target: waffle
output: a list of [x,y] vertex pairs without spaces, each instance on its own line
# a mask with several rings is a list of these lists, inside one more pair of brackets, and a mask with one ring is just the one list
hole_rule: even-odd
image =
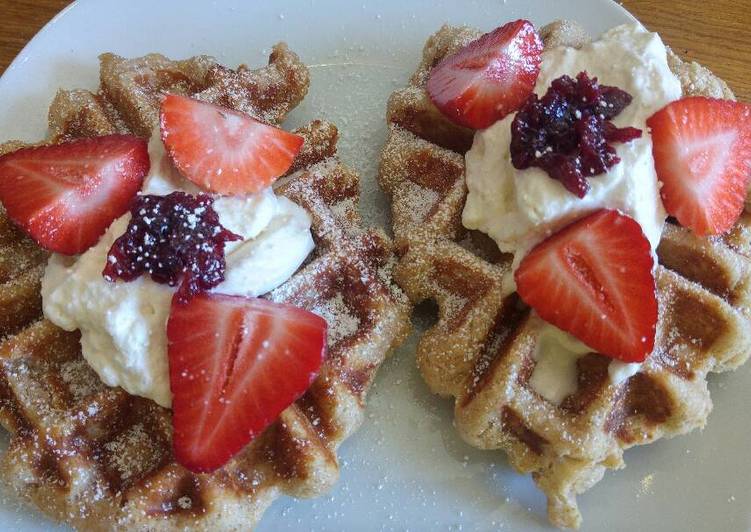
[[[467,192],[464,176],[464,153],[471,145],[473,132],[449,123],[430,102],[424,86],[432,68],[444,57],[481,35],[471,28],[445,26],[427,40],[420,65],[407,86],[394,92],[388,104],[389,137],[382,153],[379,180],[392,205],[392,221],[399,258],[394,277],[414,304],[431,299],[438,304],[438,322],[424,333],[418,344],[417,364],[432,392],[455,399],[455,424],[463,439],[480,449],[503,449],[518,472],[529,473],[548,499],[548,517],[558,527],[578,527],[582,522],[575,497],[598,482],[606,470],[624,467],[623,451],[630,447],[681,434],[704,426],[712,405],[706,383],[707,374],[735,369],[747,359],[751,348],[749,316],[749,291],[751,214],[746,212],[730,234],[705,240],[676,225],[668,224],[661,240],[656,278],[660,311],[655,350],[638,373],[616,386],[608,377],[609,358],[596,354],[586,355],[577,362],[578,390],[556,405],[539,396],[528,383],[535,366],[533,355],[543,322],[514,293],[510,255],[503,255],[486,235],[465,230],[460,220]],[[726,84],[698,65],[685,63],[670,52],[670,66],[680,78],[685,93],[733,97]],[[575,23],[558,21],[540,30],[546,46],[580,46],[590,39]]]
[[[10,446],[0,465],[0,475],[16,494],[55,519],[85,530],[246,530],[253,527],[277,496],[314,497],[326,492],[338,478],[337,447],[361,424],[367,391],[384,356],[403,339],[409,327],[407,297],[389,281],[395,261],[391,243],[383,233],[364,229],[358,213],[359,177],[336,158],[337,129],[330,123],[315,121],[297,131],[306,141],[289,174],[279,181],[278,190],[311,212],[316,251],[291,279],[265,297],[313,310],[329,322],[328,356],[317,379],[305,395],[281,414],[278,420],[220,470],[210,474],[192,474],[173,461],[170,412],[149,401],[103,385],[81,356],[78,333],[65,332],[42,318],[39,290],[46,254],[21,234],[0,211],[0,421],[11,433]],[[301,101],[308,88],[308,70],[284,44],[275,46],[267,68],[230,70],[203,56],[177,62],[155,54],[127,60],[108,53],[101,56],[101,88],[96,94],[85,90],[59,91],[50,109],[50,142],[120,132],[148,135],[156,124],[159,95],[166,92],[186,94],[247,112],[267,122],[278,123]],[[18,149],[20,143],[8,143],[2,150]]]

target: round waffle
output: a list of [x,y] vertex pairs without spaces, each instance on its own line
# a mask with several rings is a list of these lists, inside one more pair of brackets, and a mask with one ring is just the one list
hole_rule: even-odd
[[[409,329],[407,300],[390,281],[394,260],[391,242],[383,233],[363,228],[358,212],[359,177],[336,157],[337,129],[330,123],[315,121],[295,131],[306,141],[289,174],[276,184],[277,192],[293,199],[311,213],[316,250],[292,279],[265,297],[313,310],[329,322],[328,357],[308,393],[282,413],[277,421],[220,470],[210,474],[193,474],[176,463],[172,455],[170,411],[150,401],[104,385],[82,358],[78,334],[63,331],[42,317],[39,289],[47,255],[13,226],[0,209],[0,421],[11,434],[10,446],[0,465],[0,475],[20,497],[54,518],[85,530],[166,530],[187,528],[205,530],[246,530],[254,526],[270,503],[281,494],[310,498],[326,492],[338,478],[337,447],[361,424],[367,391],[387,352],[400,343]],[[59,91],[49,111],[50,142],[121,132],[148,136],[156,125],[160,95],[167,93],[185,94],[242,111],[268,122],[277,124],[306,96],[309,71],[284,44],[276,45],[265,68],[231,70],[204,56],[176,62],[157,54],[129,60],[108,53],[101,56],[101,85],[97,94],[85,90]],[[0,146],[0,154],[21,147],[20,142]]]
[[[455,426],[466,441],[481,449],[503,449],[518,472],[529,473],[547,497],[550,522],[561,527],[578,527],[582,522],[575,497],[597,483],[606,470],[624,467],[623,451],[630,447],[681,434],[704,426],[712,406],[705,378],[708,373],[735,369],[747,359],[751,349],[748,302],[751,267],[751,214],[745,213],[731,233],[711,239],[700,238],[678,225],[667,224],[658,250],[659,264],[656,275],[660,309],[655,350],[638,373],[617,386],[608,377],[609,358],[595,353],[580,358],[577,368],[578,390],[556,406],[536,393],[528,383],[536,363],[533,357],[542,322],[514,293],[510,256],[499,253],[494,243],[483,234],[466,230],[460,221],[466,197],[464,154],[471,146],[474,132],[450,123],[432,104],[424,87],[432,68],[448,55],[480,36],[481,32],[470,28],[444,26],[427,40],[421,61],[408,86],[392,93],[387,110],[390,134],[382,153],[379,181],[392,203],[392,221],[399,258],[394,277],[415,304],[427,299],[438,302],[438,322],[421,336],[416,359],[424,379],[434,393],[455,398]],[[681,82],[684,94],[733,98],[727,84],[696,63],[685,63],[669,51],[669,65]],[[558,21],[540,30],[546,46],[579,46],[590,40],[585,31],[573,22]]]

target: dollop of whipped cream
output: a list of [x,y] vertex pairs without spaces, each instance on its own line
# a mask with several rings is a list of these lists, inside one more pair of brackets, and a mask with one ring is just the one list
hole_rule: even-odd
[[[125,232],[130,220],[130,213],[114,221],[96,245],[77,258],[54,254],[50,257],[42,282],[43,309],[46,318],[65,330],[80,330],[83,356],[106,385],[121,387],[130,393],[148,398],[165,407],[171,406],[167,351],[166,325],[175,288],[154,282],[146,274],[131,282],[108,282],[102,275],[109,250],[116,239]],[[228,242],[225,247],[226,267],[224,281],[211,291],[218,293],[245,296],[259,296],[281,285],[294,274],[314,247],[311,231],[311,219],[305,210],[286,198],[276,196],[270,187],[258,193],[242,197],[215,197],[214,208],[223,227],[243,237],[241,241]],[[201,190],[179,174],[166,153],[158,129],[152,135],[149,145],[151,167],[142,187],[142,194],[167,195],[177,190],[197,195]]]
[[[597,77],[600,84],[619,87],[633,96],[633,101],[613,121],[617,127],[636,127],[646,132],[641,138],[614,146],[621,161],[604,174],[589,178],[591,188],[585,198],[580,199],[538,167],[518,171],[512,166],[510,151],[512,115],[475,134],[473,146],[466,156],[466,179],[469,192],[463,214],[463,226],[487,233],[503,251],[515,254],[514,269],[531,248],[569,223],[601,208],[617,209],[635,219],[641,226],[654,251],[659,243],[667,214],[660,198],[658,181],[652,155],[652,140],[645,122],[655,112],[683,95],[680,82],[668,66],[666,49],[658,34],[650,32],[639,24],[627,24],[610,29],[598,39],[577,49],[562,46],[543,51],[541,71],[534,92],[543,96],[553,80],[565,74],[574,77],[582,71]],[[538,362],[530,382],[533,388],[548,400],[557,403],[576,389],[576,359],[592,350],[571,336],[545,322],[536,356]],[[617,384],[637,372],[640,365],[613,361],[609,366],[610,380]]]
[[[567,397],[577,391],[578,387],[577,361],[582,356],[595,351],[571,335],[542,320],[535,314],[532,319],[537,320],[539,333],[533,356],[536,364],[529,381],[530,386],[539,394],[552,403],[559,404]],[[608,372],[611,383],[617,385],[627,380],[641,369],[641,363],[628,363],[613,359],[608,366]]]
[[[567,191],[560,182],[551,179],[545,171],[535,168],[516,170],[511,163],[510,151],[512,114],[487,129],[476,133],[472,149],[466,154],[468,195],[463,215],[465,228],[481,230],[494,239],[502,251],[516,253],[517,263],[529,249],[567,224],[599,208],[617,209],[635,219],[640,224],[654,250],[659,242],[666,216],[659,194],[659,185],[654,166],[651,135],[645,134],[639,139],[614,145],[621,161],[604,174],[590,178],[591,191],[582,199]],[[647,132],[646,120],[655,112],[670,102],[682,97],[679,79],[669,69],[665,47],[658,35],[647,31],[637,23],[614,28],[602,35],[600,39],[577,49],[561,46],[543,52],[541,71],[534,91],[542,96],[553,80],[565,74],[574,77],[583,70],[597,77],[600,84],[616,86],[633,95],[633,101],[613,121],[617,127],[633,126]]]

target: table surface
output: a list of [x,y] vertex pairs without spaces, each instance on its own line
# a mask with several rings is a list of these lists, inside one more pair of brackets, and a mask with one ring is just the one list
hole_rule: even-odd
[[[625,0],[621,3],[652,30],[659,32],[667,44],[683,57],[700,62],[726,80],[740,100],[751,101],[751,14],[751,10],[746,0]],[[0,74],[4,70],[25,44],[45,23],[70,2],[65,0],[0,0],[0,12],[4,20],[0,27]]]

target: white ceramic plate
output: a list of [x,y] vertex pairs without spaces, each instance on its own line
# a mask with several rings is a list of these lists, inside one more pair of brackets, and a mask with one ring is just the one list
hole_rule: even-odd
[[[174,58],[207,53],[230,65],[264,63],[271,44],[285,39],[312,69],[311,93],[289,119],[292,126],[320,116],[330,119],[340,126],[342,158],[360,171],[364,179],[363,212],[371,222],[385,223],[387,208],[374,181],[378,155],[385,138],[385,102],[391,90],[404,84],[417,63],[425,38],[445,22],[466,23],[488,30],[510,19],[525,17],[540,25],[561,17],[575,18],[594,34],[632,19],[621,7],[607,0],[527,0],[425,1],[421,0],[359,1],[290,0],[264,3],[236,1],[79,0],[54,20],[32,40],[0,80],[0,138],[40,139],[45,131],[47,106],[58,87],[97,87],[97,55],[105,50],[132,57],[156,50]],[[548,530],[544,499],[529,478],[513,474],[501,452],[478,452],[461,441],[453,428],[451,403],[430,395],[414,367],[414,337],[382,369],[370,397],[366,425],[340,449],[342,477],[330,495],[316,500],[279,499],[266,514],[260,530]],[[597,487],[580,498],[586,530],[751,530],[751,425],[747,408],[751,401],[751,373],[748,367],[710,382],[716,410],[704,432],[626,452],[627,470],[608,474]],[[0,501],[0,530],[51,530],[54,526],[37,513],[8,500]]]

